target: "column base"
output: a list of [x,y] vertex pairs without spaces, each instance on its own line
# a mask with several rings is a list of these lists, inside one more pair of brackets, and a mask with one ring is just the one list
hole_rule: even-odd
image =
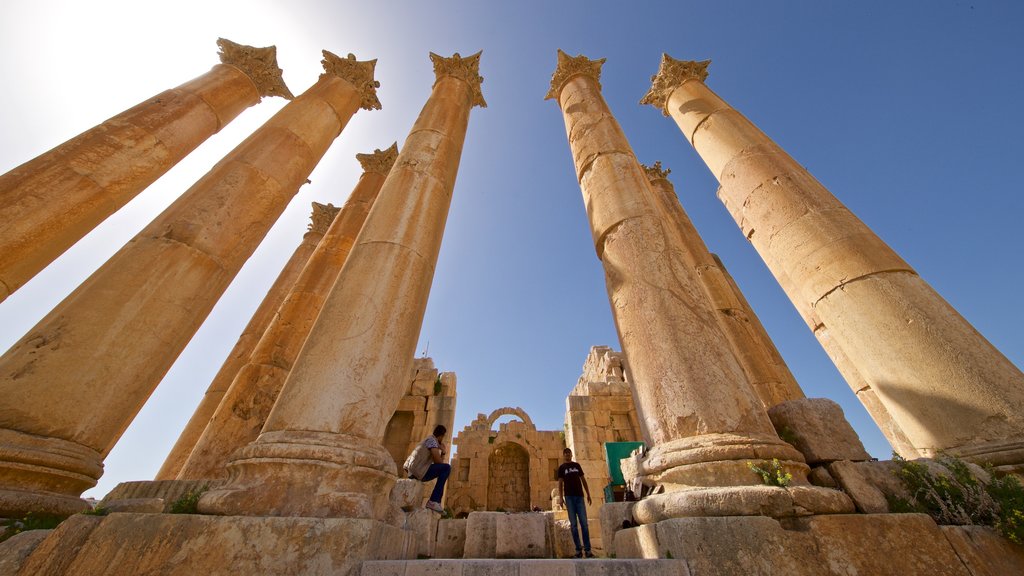
[[[1024,441],[1018,440],[994,442],[981,445],[975,445],[950,449],[946,450],[947,453],[979,465],[992,465],[996,471],[1024,475]],[[921,453],[926,457],[933,458],[940,454],[935,451],[922,449]]]
[[390,491],[396,480],[396,467],[388,451],[366,439],[343,434],[303,431],[280,431],[261,434],[258,440],[239,450],[228,465],[229,478],[226,484],[203,495],[198,504],[200,513],[222,515],[385,519],[388,512]]
[[762,485],[707,488],[684,490],[649,496],[636,503],[632,510],[633,517],[641,524],[652,524],[674,518],[744,516],[766,516],[776,518],[786,518],[807,516],[819,514],[847,514],[855,512],[855,505],[849,497],[841,491],[814,486],[803,486],[779,487]]
[[103,471],[102,456],[98,451],[67,440],[30,434],[10,429],[0,429],[0,517],[19,517],[29,512],[62,516],[70,515],[87,510],[91,506],[80,498],[81,493],[95,485]]

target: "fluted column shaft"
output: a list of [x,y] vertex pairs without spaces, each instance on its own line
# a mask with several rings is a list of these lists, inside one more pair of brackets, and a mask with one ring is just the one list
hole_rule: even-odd
[[266,420],[294,363],[320,312],[329,290],[333,287],[385,179],[386,171],[363,173],[347,201],[310,258],[246,363],[238,371],[230,387],[181,471],[178,479],[222,478],[227,476],[226,466],[232,453],[256,439]]
[[199,502],[200,511],[217,514],[372,518],[381,519],[387,511],[389,491],[396,479],[395,463],[382,444],[385,427],[405,391],[443,233],[472,105],[484,103],[479,91],[478,57],[444,59],[431,54],[438,80],[384,184],[341,273],[303,347],[258,439],[237,452],[229,467],[230,481],[221,489],[208,492]]
[[[598,255],[604,265],[608,294],[619,337],[633,376],[634,396],[647,443],[654,444],[644,468],[651,479],[676,487],[752,485],[760,481],[747,468],[745,459],[774,456],[806,475],[802,456],[778,438],[764,408],[735,357],[695,269],[681,256],[686,251],[679,234],[665,230],[661,210],[624,134],[603,99],[597,79],[601,61],[572,58],[559,51],[559,64],[548,97],[557,99],[564,116],[566,130]],[[587,73],[572,74],[573,69],[587,68]]]
[[[0,447],[0,513],[24,509],[46,491],[60,504],[74,508],[73,500],[100,476],[101,463],[236,274],[357,109],[362,97],[358,88],[343,78],[325,73],[313,87],[285,107],[224,158],[0,358]],[[72,452],[75,456],[57,458],[52,448]]]
[[748,380],[767,409],[785,401],[804,398],[804,394],[756,315],[723,265],[709,250],[681,205],[667,174],[656,167],[646,169],[655,197],[671,228],[679,234],[684,250],[683,254],[690,266],[695,269],[717,315],[718,320]]
[[[255,49],[221,41],[223,63],[195,79],[153,97],[0,176],[0,264],[0,301],[4,300],[94,228],[246,109],[260,101],[262,95],[278,94],[290,97],[274,61],[274,48]],[[276,72],[269,87],[264,80],[269,68]],[[246,50],[255,53],[237,57],[237,52]]]
[[326,225],[320,227],[317,223],[317,213],[329,209],[332,220],[336,209],[315,204],[312,224],[268,291],[210,384],[199,404],[157,474],[155,480],[173,480],[178,476],[235,377],[251,356],[254,348],[269,325],[288,292],[298,277],[326,231]]
[[[1017,470],[1024,464],[1024,375],[933,290],[915,271],[802,167],[744,117],[703,84],[707,63],[679,62],[666,56],[647,101],[660,107],[671,116],[720,182],[720,198],[777,278],[789,279],[782,285],[799,309],[813,310],[835,344],[882,403],[908,439],[923,456],[943,451]],[[690,72],[679,73],[679,66],[690,66]]]

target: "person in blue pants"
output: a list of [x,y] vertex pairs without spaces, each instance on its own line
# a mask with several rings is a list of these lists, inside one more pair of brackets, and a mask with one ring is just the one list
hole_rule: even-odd
[[436,479],[436,483],[425,507],[440,514],[444,512],[440,502],[443,496],[445,485],[450,474],[451,468],[449,464],[445,462],[445,450],[443,439],[447,431],[444,425],[436,425],[431,436],[424,440],[423,444],[430,452],[430,464],[426,471],[418,480],[425,482]]
[[[573,454],[571,449],[566,448],[562,451],[564,461],[557,470],[557,476],[559,487],[559,494],[565,504],[569,519],[571,532],[576,551],[575,558],[593,558],[590,541],[586,506],[591,504],[591,498],[589,488],[582,467],[576,462],[572,460]],[[583,538],[577,532],[577,525]],[[586,496],[586,505],[584,503],[584,492]]]

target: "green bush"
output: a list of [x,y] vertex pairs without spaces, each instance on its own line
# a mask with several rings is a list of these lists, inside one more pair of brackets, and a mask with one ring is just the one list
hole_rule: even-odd
[[788,486],[792,479],[792,474],[784,471],[778,459],[773,459],[770,463],[766,461],[756,464],[753,462],[748,462],[748,466],[752,471],[760,476],[764,484],[770,486],[784,487]]
[[186,492],[179,498],[172,503],[168,513],[177,514],[198,514],[197,504],[203,493],[207,492],[208,488],[205,484],[203,487],[190,490]]
[[56,528],[67,517],[47,514],[37,514],[30,512],[21,518],[9,519],[0,524],[0,543],[15,535],[25,531]]

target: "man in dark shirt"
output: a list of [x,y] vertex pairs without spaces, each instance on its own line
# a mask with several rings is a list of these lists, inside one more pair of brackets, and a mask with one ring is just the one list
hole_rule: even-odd
[[[591,504],[591,498],[588,485],[581,466],[572,460],[572,450],[566,447],[563,452],[564,463],[560,465],[557,471],[557,477],[559,485],[559,494],[565,504],[570,523],[570,529],[576,550],[575,558],[584,557],[594,558],[591,548],[587,518],[587,513],[583,498],[585,492],[587,505]],[[576,532],[578,524],[582,533],[582,547],[579,534]]]

